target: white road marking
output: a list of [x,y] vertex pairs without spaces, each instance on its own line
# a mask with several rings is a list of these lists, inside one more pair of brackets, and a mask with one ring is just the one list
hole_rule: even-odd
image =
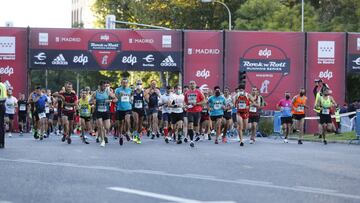
[[[107,189],[115,191],[133,194],[141,196],[150,197],[163,200],[174,202],[185,203],[210,203],[208,202],[207,202],[195,200],[184,198],[173,196],[162,194],[155,193],[151,192],[144,191],[132,189],[120,187],[111,187],[107,188]],[[236,203],[233,201],[215,201],[218,203]],[[211,203],[216,203],[213,201],[211,201]]]
[[18,159],[12,159],[0,158],[0,161],[8,162],[23,163],[44,165],[55,166],[69,167],[76,168],[88,169],[103,170],[127,173],[127,174],[131,173],[146,174],[163,176],[180,178],[189,179],[194,179],[208,181],[224,183],[228,183],[244,185],[255,186],[266,188],[297,192],[310,193],[320,195],[318,194],[324,195],[343,198],[356,199],[360,200],[360,196],[338,192],[330,189],[320,188],[316,188],[301,186],[285,186],[275,185],[269,182],[260,181],[243,179],[233,180],[229,180],[212,177],[201,176],[192,176],[180,174],[173,174],[159,171],[143,170],[139,170],[123,169],[114,167],[96,166],[91,166],[72,164],[67,163],[49,162],[44,162],[36,160]]

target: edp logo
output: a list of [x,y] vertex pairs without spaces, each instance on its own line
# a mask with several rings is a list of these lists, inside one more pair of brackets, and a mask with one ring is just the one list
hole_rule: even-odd
[[333,76],[333,72],[332,72],[328,70],[324,71],[321,71],[319,74],[319,78],[324,79],[330,80]]
[[258,55],[261,56],[266,56],[264,57],[269,58],[272,54],[271,50],[266,48],[267,49],[261,50],[259,50]]
[[210,71],[206,69],[202,69],[204,70],[198,70],[196,73],[196,77],[203,78],[208,79],[206,78],[210,77]]

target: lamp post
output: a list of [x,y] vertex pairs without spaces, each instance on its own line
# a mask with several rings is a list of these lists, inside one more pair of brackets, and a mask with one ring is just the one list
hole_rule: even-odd
[[220,1],[214,0],[201,0],[202,3],[211,3],[213,2],[218,3],[222,5],[226,8],[228,12],[229,20],[228,19],[229,23],[229,30],[231,30],[231,12],[228,6],[224,3]]
[[301,17],[301,31],[304,32],[304,0],[302,0],[302,4]]

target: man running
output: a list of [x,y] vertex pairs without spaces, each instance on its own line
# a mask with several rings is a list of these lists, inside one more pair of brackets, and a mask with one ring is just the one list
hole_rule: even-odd
[[76,108],[78,105],[78,99],[71,82],[65,82],[65,91],[60,93],[54,93],[53,96],[61,98],[63,106],[62,113],[62,122],[64,129],[62,140],[62,142],[68,141],[66,142],[71,145],[71,134],[73,131],[73,127],[75,115]]
[[235,104],[235,105],[237,109],[237,124],[240,142],[240,146],[244,146],[243,137],[243,130],[246,130],[247,128],[248,121],[249,115],[249,110],[250,104],[249,95],[246,91],[245,93],[245,84],[240,84],[239,87],[239,92],[236,99]]
[[284,143],[288,143],[288,136],[290,132],[293,121],[292,120],[292,112],[291,114],[292,106],[292,101],[290,98],[290,94],[289,92],[285,92],[285,98],[280,100],[278,104],[276,105],[278,110],[282,111],[281,112],[281,121],[283,132],[284,133],[285,133]]
[[302,139],[304,132],[304,126],[305,112],[305,108],[309,108],[308,107],[306,104],[307,98],[305,95],[305,89],[303,88],[301,88],[299,94],[295,96],[292,100],[292,109],[293,119],[297,121],[296,124],[297,124],[296,129],[300,130],[299,131],[299,135],[298,144],[304,144],[302,143]]
[[158,119],[159,101],[160,95],[161,97],[160,90],[156,87],[156,83],[157,84],[155,80],[152,80],[150,86],[145,92],[145,98],[148,104],[149,113],[148,115],[149,117],[150,127],[152,131],[151,135],[151,139],[154,139],[156,134],[157,137],[161,136],[159,134]]
[[9,134],[8,132],[8,137],[12,137],[12,133],[13,129],[14,119],[15,111],[18,106],[17,102],[19,101],[12,95],[13,91],[14,90],[10,89],[7,92],[7,97],[5,101],[5,121],[8,125],[9,129],[8,128]]
[[160,101],[161,102],[159,102],[162,108],[162,118],[163,124],[164,138],[166,143],[169,143],[169,140],[171,140],[171,135],[169,138],[169,128],[170,116],[171,110],[169,106],[170,98],[171,98],[173,93],[173,89],[171,86],[167,86],[166,89],[166,93],[162,95],[161,94]]
[[21,93],[19,93],[18,108],[18,122],[20,134],[20,136],[22,136],[25,130],[25,129],[27,122],[28,103],[25,99],[25,95]]
[[231,129],[233,123],[232,118],[232,109],[234,105],[233,103],[233,99],[231,96],[230,89],[226,87],[224,90],[224,95],[226,106],[225,104],[224,114],[224,118],[226,121],[223,133],[224,134],[223,138],[223,142],[227,142],[226,137],[227,132]]
[[[190,89],[185,93],[185,103],[187,111],[188,123],[188,134],[190,138],[190,146],[194,148],[195,145],[193,141],[195,132],[198,132],[198,126],[200,119],[200,114],[202,110],[202,105],[206,102],[204,96],[200,91],[200,90],[196,89],[196,82],[194,81],[190,81],[189,84]],[[201,138],[198,135],[195,141],[197,141]]]
[[250,135],[250,144],[254,144],[255,142],[257,127],[258,124],[260,119],[260,115],[259,110],[261,106],[261,99],[259,95],[258,94],[259,90],[255,87],[253,87],[252,90],[250,97],[249,119]]
[[[130,140],[131,131],[130,133],[131,124],[132,106],[130,99],[132,94],[132,90],[128,86],[128,80],[124,78],[121,82],[121,86],[119,87],[115,90],[115,94],[117,98],[117,119],[120,123],[120,127],[119,131],[120,135],[119,142],[120,145],[123,145],[123,137],[125,134],[127,141],[131,141]],[[137,137],[136,140],[137,142]]]
[[320,111],[320,123],[322,126],[322,134],[323,142],[326,146],[327,143],[326,138],[326,132],[328,131],[330,132],[333,128],[332,120],[331,118],[330,109],[337,106],[337,105],[333,97],[329,95],[329,89],[325,89],[322,96],[321,95],[316,104],[316,109],[319,109]]
[[134,140],[137,144],[141,144],[140,134],[142,131],[143,120],[145,115],[145,111],[144,109],[145,105],[144,92],[142,86],[142,82],[141,80],[137,80],[136,82],[136,86],[132,96],[132,110],[134,121],[134,127],[135,125],[134,134]]
[[[216,131],[215,144],[218,144],[218,140],[221,135],[222,131],[221,131],[223,120],[224,110],[226,105],[226,101],[224,97],[224,96],[221,95],[221,91],[219,86],[215,86],[217,87],[214,87],[214,95],[210,96],[208,100],[210,111],[209,110],[211,120],[214,124],[213,125]],[[223,143],[226,143],[226,139],[224,137],[226,137],[226,133],[225,135],[223,135]]]
[[109,106],[112,101],[117,103],[117,99],[114,94],[109,91],[110,90],[106,88],[106,84],[105,81],[100,81],[99,88],[92,96],[91,103],[95,103],[95,113],[97,130],[101,148],[102,147],[105,147],[106,140],[105,139],[106,135],[108,132],[110,128],[110,111]]
[[182,135],[181,131],[183,127],[183,123],[184,111],[183,112],[184,104],[184,95],[183,95],[181,90],[181,86],[177,85],[174,88],[175,93],[171,95],[169,103],[170,103],[169,107],[171,108],[171,120],[172,128],[174,132],[174,134],[177,139],[177,144],[181,144],[182,142],[181,133]]
[[45,131],[46,123],[46,119],[45,106],[47,101],[47,97],[42,93],[41,88],[40,86],[35,88],[37,89],[29,96],[34,104],[34,125],[38,127],[35,128],[36,133],[35,131],[34,137],[35,139],[39,139],[39,136],[41,141],[45,135],[46,137]]
[[91,119],[91,108],[90,97],[85,89],[81,91],[81,96],[79,100],[78,110],[79,110],[80,117],[81,131],[81,135],[80,137],[84,144],[89,144],[85,135],[85,132],[91,133],[92,132]]

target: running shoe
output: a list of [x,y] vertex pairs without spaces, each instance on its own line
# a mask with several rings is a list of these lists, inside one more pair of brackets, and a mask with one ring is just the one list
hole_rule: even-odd
[[63,142],[65,142],[66,138],[66,134],[65,136],[64,134],[61,140]]
[[129,135],[127,133],[125,134],[127,141],[130,141],[131,140]]
[[151,139],[154,139],[155,138],[155,134],[152,133],[151,135]]
[[103,140],[100,145],[101,147],[105,147],[105,142],[106,144],[105,140]]
[[184,141],[186,144],[188,141],[188,140],[185,136]]
[[254,140],[250,140],[249,143],[250,144],[254,144]]
[[122,147],[123,143],[123,139],[122,135],[119,139],[119,143]]
[[214,143],[217,144],[218,144],[218,140],[216,138]]
[[242,142],[240,142],[240,146],[244,146],[244,143]]
[[324,145],[327,145],[327,141],[325,140],[323,141]]
[[108,143],[108,139],[105,135],[104,139],[106,144]]
[[67,139],[67,143],[70,144],[71,144],[71,140],[72,141],[70,137],[70,135]]
[[303,144],[302,140],[298,140],[298,144],[300,145]]
[[200,140],[200,136],[196,135],[195,142],[198,142]]
[[286,139],[285,138],[283,142],[285,143],[288,143],[288,140]]
[[181,139],[177,140],[176,144],[177,143],[178,144],[182,144],[182,140]]
[[85,144],[90,144],[87,140],[87,139],[84,135],[82,138],[82,142]]
[[165,142],[168,143],[169,143],[169,141],[168,137],[165,137]]
[[190,147],[194,147],[195,145],[193,141],[190,142]]
[[12,137],[12,133],[10,131],[8,134],[9,139],[10,138]]

